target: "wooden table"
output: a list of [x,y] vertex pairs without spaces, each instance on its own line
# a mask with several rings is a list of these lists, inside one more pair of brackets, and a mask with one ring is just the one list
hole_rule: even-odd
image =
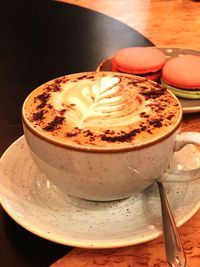
[[200,49],[200,5],[199,1],[185,0],[171,0],[167,1],[161,0],[146,0],[141,2],[141,0],[68,0],[61,0],[64,2],[79,5],[105,14],[121,21],[138,31],[153,42],[156,46],[170,46]]
[[[172,1],[152,0],[143,1],[137,0],[100,0],[65,0],[62,2],[70,3],[91,9],[103,13],[123,22],[137,30],[152,41],[155,45],[160,46],[184,47],[187,48],[200,49],[200,5],[199,1],[181,0]],[[91,250],[75,248],[68,254],[53,265],[53,267],[62,267],[66,266],[71,267],[95,266],[120,267],[163,267],[168,266],[166,263],[162,236],[153,241],[140,245],[110,250]],[[200,210],[184,225],[180,229],[181,238],[187,255],[188,267],[196,267],[200,266]],[[182,131],[195,131],[200,132],[200,113],[194,114],[187,114],[183,116]]]

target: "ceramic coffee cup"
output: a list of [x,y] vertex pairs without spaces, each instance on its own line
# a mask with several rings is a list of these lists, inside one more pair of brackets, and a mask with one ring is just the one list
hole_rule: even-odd
[[49,180],[67,194],[80,198],[97,201],[107,201],[125,198],[136,192],[144,189],[156,181],[189,181],[200,178],[200,169],[188,171],[173,172],[169,168],[173,153],[187,144],[200,144],[200,133],[180,133],[180,127],[182,116],[182,109],[176,97],[160,85],[154,82],[136,76],[111,72],[88,72],[63,76],[46,83],[37,88],[28,96],[23,105],[22,114],[24,133],[30,152],[36,164]]

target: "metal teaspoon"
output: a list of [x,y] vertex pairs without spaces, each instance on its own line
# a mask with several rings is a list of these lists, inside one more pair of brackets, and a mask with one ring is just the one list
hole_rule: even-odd
[[179,233],[177,228],[167,199],[162,183],[158,182],[157,183],[157,184],[159,188],[160,197],[161,201],[162,217],[163,225],[163,232],[165,248],[166,257],[168,264],[172,267],[185,267],[186,265],[186,256],[180,238]]

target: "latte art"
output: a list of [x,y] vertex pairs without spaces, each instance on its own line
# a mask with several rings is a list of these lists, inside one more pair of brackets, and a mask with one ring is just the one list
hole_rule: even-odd
[[84,73],[65,76],[54,80],[36,89],[26,100],[23,109],[25,116],[24,120],[32,129],[42,135],[46,138],[72,146],[91,147],[128,147],[143,143],[149,142],[162,136],[172,129],[179,117],[179,105],[177,100],[166,90],[160,85],[141,77],[104,72],[97,73]]
[[[115,127],[126,126],[141,118],[135,114],[139,114],[142,108],[141,102],[143,98],[139,97],[137,91],[127,91],[123,88],[119,77],[102,77],[95,85],[94,82],[86,80],[80,81],[78,85],[73,83],[64,85],[62,91],[59,95],[57,93],[53,93],[51,103],[57,111],[61,111],[65,107],[71,107],[65,115],[66,119],[70,124],[74,124],[81,129],[95,128],[99,128],[99,127],[107,129],[115,124]],[[123,95],[120,91],[124,90]]]

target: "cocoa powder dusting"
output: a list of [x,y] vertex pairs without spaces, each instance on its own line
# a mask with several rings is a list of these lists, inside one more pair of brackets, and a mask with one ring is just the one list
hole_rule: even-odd
[[32,121],[39,121],[43,119],[44,119],[45,110],[41,110],[41,111],[33,113],[32,117]]
[[46,89],[48,92],[57,92],[61,91],[61,86],[57,83],[53,83],[55,84],[48,85]]
[[148,118],[149,116],[150,115],[145,112],[141,112],[140,115],[141,118]]
[[68,132],[67,134],[66,132],[66,137],[73,137],[78,135],[78,133],[76,132]]
[[144,81],[136,80],[132,80],[128,82],[128,85],[132,85],[135,86],[140,83]]
[[46,106],[50,109],[53,109],[53,106],[50,104],[49,104]]
[[88,137],[89,136],[93,136],[93,133],[89,130],[85,130],[87,131],[83,131],[84,136]]
[[45,92],[41,94],[36,97],[35,96],[35,101],[39,100],[41,103],[35,108],[37,109],[41,109],[45,107],[47,103],[48,99],[49,101],[50,95],[50,94]]
[[63,110],[59,111],[60,115],[63,116],[67,110],[65,109],[61,109]]
[[135,129],[133,130],[128,133],[121,135],[113,136],[101,135],[101,139],[102,141],[113,142],[126,142],[131,141],[133,137],[134,137],[139,133],[142,131],[139,129]]
[[150,99],[154,99],[158,98],[163,95],[165,94],[166,90],[165,88],[162,88],[158,90],[141,91],[140,90],[140,94],[144,96],[146,100]]
[[83,76],[78,77],[77,80],[82,80],[87,78],[88,76],[87,75],[83,75]]
[[167,116],[167,119],[170,120],[176,115],[173,114],[171,114]]
[[65,119],[64,117],[60,117],[56,116],[54,119],[54,120],[47,124],[47,126],[43,127],[43,130],[48,131],[54,131],[59,128],[60,125],[62,125]]
[[61,91],[61,86],[57,84],[55,84],[53,88],[53,92],[57,92]]
[[163,126],[161,117],[160,119],[153,119],[149,121],[149,125],[150,125],[156,128],[161,128]]

